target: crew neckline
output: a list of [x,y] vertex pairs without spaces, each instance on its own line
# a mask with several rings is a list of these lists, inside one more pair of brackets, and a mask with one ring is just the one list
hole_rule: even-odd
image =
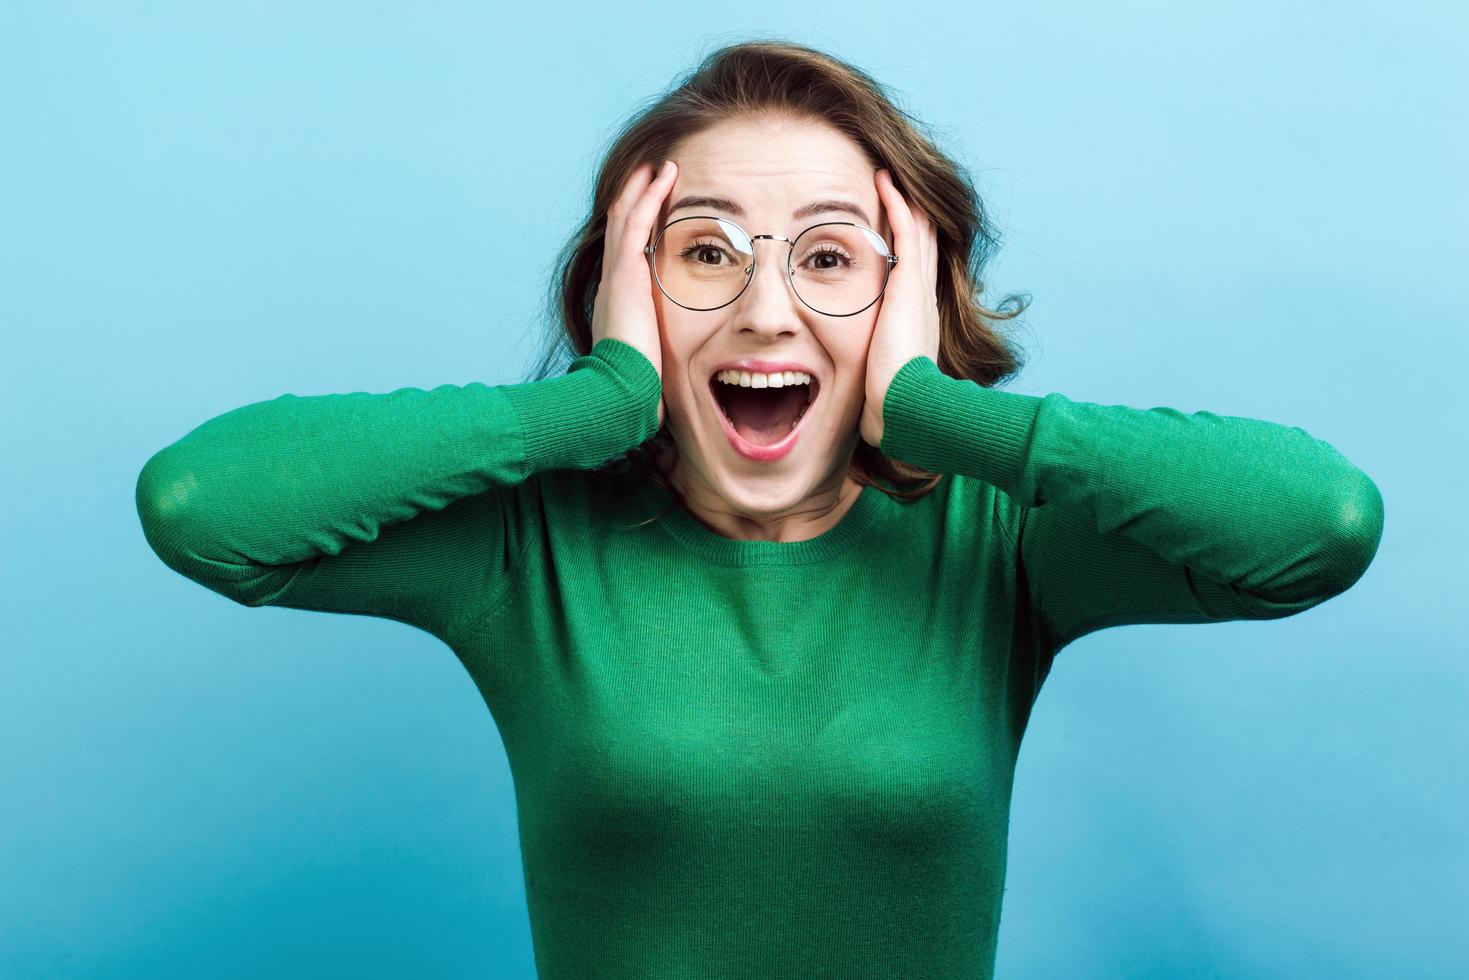
[[695,554],[714,564],[743,567],[754,566],[791,566],[826,560],[842,554],[870,532],[890,504],[890,497],[876,486],[864,485],[853,504],[836,524],[818,536],[803,541],[781,542],[729,538],[707,527],[667,490],[649,479],[641,490],[646,500],[654,505],[653,514],[668,510],[654,523]]

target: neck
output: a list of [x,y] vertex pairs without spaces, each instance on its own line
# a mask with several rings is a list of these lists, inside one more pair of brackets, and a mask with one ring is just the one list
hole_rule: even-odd
[[732,539],[783,542],[803,541],[819,536],[837,525],[856,501],[864,487],[850,476],[850,461],[823,486],[792,506],[776,512],[751,512],[738,508],[720,494],[709,481],[697,476],[691,479],[682,459],[671,446],[658,457],[657,464],[681,505],[711,531]]

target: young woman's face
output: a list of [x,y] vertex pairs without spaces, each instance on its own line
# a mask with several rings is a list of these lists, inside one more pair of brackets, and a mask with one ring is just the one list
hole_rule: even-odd
[[[715,310],[692,310],[671,301],[656,285],[653,289],[661,333],[663,384],[667,423],[679,449],[674,484],[706,496],[717,495],[737,513],[772,515],[799,510],[803,501],[841,486],[859,437],[867,352],[882,301],[853,316],[834,316],[815,311],[794,294],[786,273],[788,244],[764,239],[752,242],[756,263],[753,279],[735,301]],[[821,222],[848,221],[869,227],[890,244],[892,240],[874,179],[875,170],[855,143],[824,123],[763,118],[754,122],[726,122],[688,138],[670,154],[679,169],[653,233],[680,217],[710,215],[732,221],[749,236],[772,234],[794,240],[806,229]],[[801,364],[810,375],[815,399],[802,419],[794,448],[778,460],[759,461],[742,454],[726,432],[713,378],[722,364],[746,358]],[[711,270],[748,267],[749,258],[706,249],[680,261],[697,263],[691,274],[710,277]],[[810,275],[832,275],[843,259],[817,255],[804,260]],[[863,214],[831,209],[799,217],[792,217],[811,202],[847,201]],[[709,203],[684,203],[690,197],[724,198],[743,213]],[[666,239],[660,245],[659,268],[675,259]],[[852,257],[873,267],[876,253]],[[791,256],[799,277],[803,256]]]

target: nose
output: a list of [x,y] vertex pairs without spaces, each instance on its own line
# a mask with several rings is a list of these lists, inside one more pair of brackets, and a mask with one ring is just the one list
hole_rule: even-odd
[[757,253],[753,277],[739,298],[737,317],[743,327],[774,333],[795,329],[799,324],[802,304],[793,292],[787,273],[789,244],[782,240],[756,236],[751,247],[756,250],[763,243],[765,251]]

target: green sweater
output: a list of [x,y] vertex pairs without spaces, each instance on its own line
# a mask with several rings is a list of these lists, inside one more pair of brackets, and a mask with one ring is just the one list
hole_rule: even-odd
[[1328,444],[1297,428],[1242,417],[1104,405],[1002,391],[946,376],[925,356],[906,362],[885,399],[883,453],[946,475],[931,494],[904,502],[868,486],[838,524],[813,540],[783,543],[723,538],[678,505],[655,523],[634,527],[674,501],[656,484],[613,479],[598,469],[655,433],[661,380],[637,348],[606,338],[562,375],[528,383],[277,397],[212,418],[148,460],[137,479],[136,503],[148,543],[167,566],[235,602],[387,617],[443,639],[464,665],[496,721],[513,775],[526,891],[538,975],[549,978],[991,977],[1004,883],[1012,778],[1023,729],[1057,650],[1089,631],[1131,623],[1198,623],[1288,617],[1344,591],[1366,571],[1381,537],[1384,505],[1375,483]]

